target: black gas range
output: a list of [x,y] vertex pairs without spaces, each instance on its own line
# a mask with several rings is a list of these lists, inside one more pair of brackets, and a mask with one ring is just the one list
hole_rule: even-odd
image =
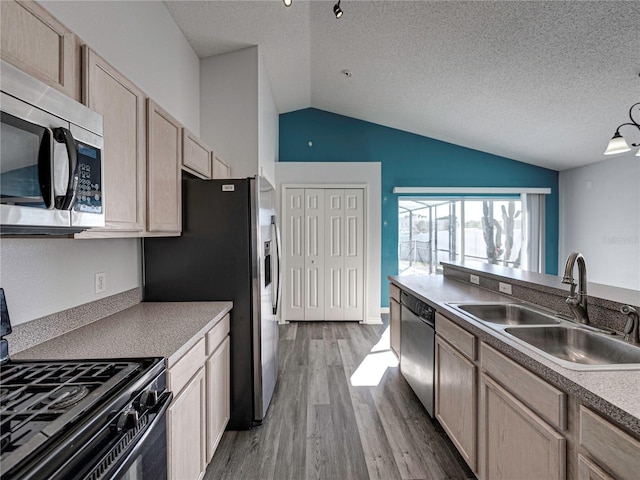
[[[44,361],[12,361],[6,356],[0,366],[0,475],[2,480],[33,479],[146,479],[165,479],[167,474],[166,437],[166,410],[173,396],[166,389],[166,374],[163,358]],[[3,336],[11,332],[5,305],[3,312]],[[4,292],[0,288],[0,300],[4,300]],[[6,350],[6,340],[1,340],[5,344],[0,350]]]

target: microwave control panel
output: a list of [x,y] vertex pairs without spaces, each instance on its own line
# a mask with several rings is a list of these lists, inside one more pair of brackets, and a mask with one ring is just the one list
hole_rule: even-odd
[[103,207],[101,169],[102,162],[100,149],[78,142],[78,163],[77,167],[78,175],[78,185],[74,210],[79,212],[94,213],[103,213]]

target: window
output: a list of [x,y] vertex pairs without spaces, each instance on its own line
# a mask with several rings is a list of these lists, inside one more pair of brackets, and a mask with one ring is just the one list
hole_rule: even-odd
[[399,238],[398,255],[400,275],[436,274],[442,272],[441,261],[473,260],[527,270],[540,271],[541,239],[544,204],[543,195],[524,194],[510,197],[475,197],[469,198],[399,197]]

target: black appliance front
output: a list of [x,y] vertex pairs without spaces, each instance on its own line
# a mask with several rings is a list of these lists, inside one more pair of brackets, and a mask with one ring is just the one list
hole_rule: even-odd
[[180,238],[144,238],[144,301],[233,301],[230,319],[231,363],[231,407],[230,418],[227,428],[232,430],[247,429],[255,425],[254,409],[256,392],[254,382],[254,358],[252,317],[256,314],[259,292],[254,291],[253,277],[256,269],[255,234],[252,230],[254,212],[252,191],[255,179],[236,179],[214,180],[184,179],[182,185],[183,232]]
[[43,361],[7,361],[2,368],[2,480],[33,480],[46,478],[53,480],[116,480],[134,478],[146,480],[167,479],[166,412],[173,396],[166,389],[164,359],[160,358],[140,359]]

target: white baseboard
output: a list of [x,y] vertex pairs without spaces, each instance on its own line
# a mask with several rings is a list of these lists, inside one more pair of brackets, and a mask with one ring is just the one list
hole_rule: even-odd
[[380,313],[383,314],[389,314],[389,307],[380,307]]

